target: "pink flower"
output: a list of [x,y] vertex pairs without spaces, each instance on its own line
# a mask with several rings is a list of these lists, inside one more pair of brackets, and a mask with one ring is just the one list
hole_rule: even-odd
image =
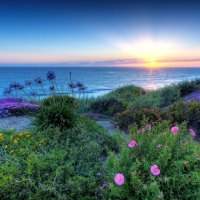
[[117,173],[114,178],[115,183],[118,185],[123,185],[124,183],[124,175],[119,173]]
[[131,140],[128,145],[128,147],[132,148],[138,146],[138,143],[136,141],[132,140]]
[[172,127],[171,130],[172,134],[177,134],[179,130],[180,129],[176,126]]
[[151,128],[152,128],[150,124],[147,124],[145,127],[146,130],[151,130]]
[[154,176],[158,176],[160,174],[160,170],[157,165],[153,165],[152,167],[151,165],[151,172]]
[[160,148],[164,145],[160,144],[159,144],[158,143],[157,148]]
[[196,137],[196,134],[194,130],[193,129],[189,129],[190,134],[194,137]]

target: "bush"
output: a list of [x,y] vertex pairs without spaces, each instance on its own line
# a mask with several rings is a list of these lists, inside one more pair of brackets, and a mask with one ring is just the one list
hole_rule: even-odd
[[42,101],[42,106],[50,106],[54,104],[58,105],[58,104],[67,106],[71,107],[75,107],[77,105],[76,100],[75,98],[69,96],[63,95],[61,96],[51,96],[47,98]]
[[196,90],[199,90],[200,88],[200,79],[193,79],[195,80],[187,81],[189,80],[183,81],[177,84],[178,89],[179,88],[181,96],[184,96]]
[[130,102],[128,106],[128,109],[132,109],[149,108],[156,108],[160,107],[161,97],[158,93],[159,92],[152,91],[142,96],[137,97],[134,101]]
[[91,109],[94,113],[95,112],[107,115],[112,116],[119,112],[122,112],[125,108],[125,107],[122,102],[118,100],[113,98],[108,98],[110,99],[100,99],[92,103],[91,104]]
[[164,87],[164,88],[160,90],[160,94],[161,98],[160,107],[165,107],[172,104],[180,99],[180,92],[178,88],[176,86],[172,85],[173,86]]
[[184,104],[183,101],[178,101],[167,109],[167,110],[164,111],[166,118],[167,119],[173,124],[174,123],[178,123],[187,122],[187,124],[189,128],[193,128],[197,130],[200,130],[200,103],[193,101],[189,102],[188,104]]
[[131,85],[126,85],[128,86],[121,87],[106,95],[105,96],[105,97],[110,98],[114,98],[119,100],[125,103],[131,101],[132,101],[137,97],[141,95],[144,95],[145,94],[145,90],[142,88],[137,86]]
[[44,130],[48,128],[59,128],[61,131],[65,129],[69,129],[74,127],[76,123],[77,119],[77,116],[74,110],[69,106],[64,104],[56,103],[50,106],[41,106],[41,108],[37,114],[36,117],[35,121],[35,125],[40,129],[38,130]]
[[157,122],[162,120],[162,113],[160,109],[159,108],[155,109],[143,108],[138,108],[140,109],[135,109],[127,111],[127,110],[117,114],[115,118],[115,120],[120,128],[124,130],[128,130],[129,126],[132,125],[137,125],[135,126],[141,127],[142,125],[142,121],[145,120],[150,123]]
[[[107,186],[104,190],[104,199],[167,199],[200,199],[200,168],[199,170],[200,162],[200,151],[199,144],[195,143],[191,135],[184,136],[187,131],[185,125],[180,125],[178,134],[173,135],[170,131],[169,123],[161,122],[150,131],[143,133],[138,133],[137,129],[132,128],[131,132],[131,136],[128,142],[124,141],[120,143],[121,147],[119,154],[111,153],[107,160],[106,166]],[[117,185],[114,180],[114,178],[117,173],[123,174],[125,179],[123,185]],[[136,141],[138,145],[133,148],[129,148],[128,145],[131,139]],[[152,172],[160,175],[154,176],[150,169],[152,165],[157,165],[159,169]],[[123,179],[121,179],[121,183],[123,183]]]
[[102,184],[104,176],[104,172],[102,166],[108,151],[117,148],[117,145],[114,139],[102,128],[96,125],[96,123],[86,118],[81,118],[74,129],[64,130],[64,132],[60,132],[59,129],[48,129],[41,132],[25,133],[15,133],[11,132],[0,135],[1,154],[0,167],[0,175],[1,179],[0,186],[0,199],[10,200],[21,199],[55,199],[59,200],[64,199],[99,199],[101,192],[100,188]]

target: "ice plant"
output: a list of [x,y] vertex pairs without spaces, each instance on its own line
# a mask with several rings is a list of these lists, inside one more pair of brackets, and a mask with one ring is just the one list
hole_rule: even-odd
[[193,129],[189,129],[190,134],[194,137],[196,137],[196,134],[194,130]]
[[128,145],[128,147],[133,148],[139,145],[138,144],[136,141],[132,140],[131,140]]
[[151,169],[151,173],[155,176],[158,176],[160,174],[160,170],[157,165],[153,165],[152,167],[151,165],[150,171]]
[[176,126],[173,126],[171,129],[172,134],[177,134],[179,130],[180,129]]
[[124,176],[124,175],[120,173],[117,173],[114,178],[115,183],[118,185],[123,185],[124,183],[124,179],[125,181]]

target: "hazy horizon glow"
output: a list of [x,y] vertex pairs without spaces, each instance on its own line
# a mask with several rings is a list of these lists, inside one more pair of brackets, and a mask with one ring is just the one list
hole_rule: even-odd
[[121,1],[116,1],[112,0],[108,1],[82,1],[76,0],[72,1],[68,0],[46,1],[42,0],[18,1],[8,1],[0,3],[0,65],[41,64],[56,64],[66,66],[122,66],[145,67],[200,67],[200,28],[199,24],[200,18],[200,13],[199,11],[200,3],[193,1],[188,2],[180,1],[143,1],[142,3],[129,0]]

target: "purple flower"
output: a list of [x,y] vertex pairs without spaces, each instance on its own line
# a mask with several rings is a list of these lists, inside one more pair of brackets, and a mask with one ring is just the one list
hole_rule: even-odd
[[37,93],[36,92],[32,92],[29,94],[33,97],[36,97],[37,95]]
[[138,144],[136,141],[132,140],[131,140],[128,145],[129,148],[133,148],[139,145]]
[[83,87],[83,83],[79,82],[77,82],[76,85],[76,87],[80,88]]
[[157,165],[153,165],[152,167],[151,165],[150,171],[151,169],[151,173],[155,176],[158,176],[160,174],[160,170]]
[[176,126],[175,126],[171,128],[171,131],[173,135],[177,134],[179,132],[179,128]]
[[117,173],[114,178],[115,183],[118,185],[123,185],[124,183],[124,179],[125,181],[124,176],[124,175],[120,173]]
[[53,92],[55,91],[55,87],[54,86],[50,86],[49,89],[52,93]]
[[20,99],[11,98],[8,98],[4,99],[0,99],[0,111],[4,110],[4,111],[6,110],[11,111],[24,108],[36,110],[39,109],[39,105],[35,104],[27,103],[29,102],[24,102],[24,101]]
[[26,80],[25,82],[25,86],[31,86],[33,83],[34,82],[30,80]]
[[163,145],[162,144],[158,144],[157,147],[158,149],[162,148]]
[[10,88],[5,88],[3,92],[4,96],[7,96],[11,94],[12,93],[12,89]]
[[192,129],[190,127],[189,131],[192,136],[192,137],[196,137],[196,132]]
[[20,84],[21,83],[15,82],[14,82],[10,84],[9,88],[12,89],[17,90],[19,88]]
[[19,84],[18,88],[19,90],[23,90],[24,88],[24,86],[23,85]]
[[49,71],[46,76],[47,80],[52,81],[56,79],[56,76],[54,72],[53,71]]
[[38,77],[33,81],[38,85],[43,85],[44,83],[43,79],[39,77]]
[[71,89],[73,89],[77,87],[77,85],[73,83],[70,83],[68,84]]
[[79,88],[78,86],[78,90],[83,91],[87,89],[88,88],[83,85],[85,84],[82,84]]

